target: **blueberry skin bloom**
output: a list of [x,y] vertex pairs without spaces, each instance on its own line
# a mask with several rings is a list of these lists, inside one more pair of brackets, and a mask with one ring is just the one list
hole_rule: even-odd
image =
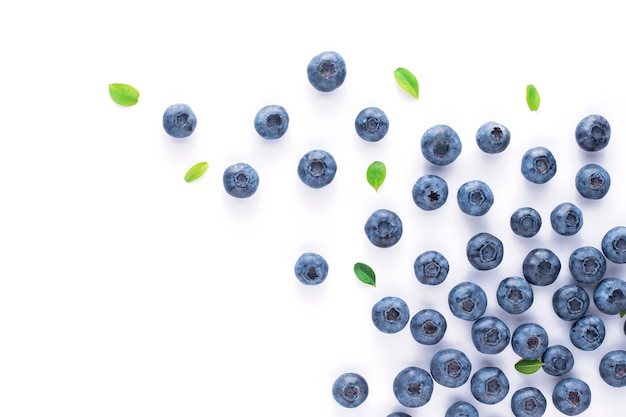
[[561,376],[569,372],[573,369],[575,362],[573,355],[569,349],[562,345],[552,345],[547,348],[542,357],[543,366],[542,367],[545,373],[552,376]]
[[481,271],[494,269],[502,262],[504,254],[504,248],[502,242],[496,237],[490,233],[482,232],[471,237],[466,246],[466,255],[469,262],[474,268]]
[[164,112],[162,121],[163,127],[167,134],[175,138],[185,138],[191,135],[195,130],[197,123],[197,119],[195,114],[187,104],[180,103],[178,104],[174,104],[168,107]]
[[433,380],[428,372],[418,367],[412,366],[404,369],[399,372],[394,379],[393,384],[393,391],[396,398],[402,406],[413,408],[421,407],[430,401],[434,386]]
[[456,388],[461,386],[466,383],[470,376],[472,367],[470,360],[462,351],[455,349],[443,349],[434,354],[430,363],[430,374],[435,381],[441,385],[450,388]]
[[546,412],[547,400],[540,390],[534,387],[525,387],[516,391],[511,398],[511,409],[515,417],[540,417]]
[[367,107],[359,112],[355,120],[355,127],[357,135],[362,139],[369,142],[376,142],[384,138],[388,131],[389,125],[389,121],[387,115],[380,109],[376,107]]
[[403,232],[403,227],[400,217],[393,211],[385,209],[381,209],[374,211],[367,220],[364,227],[365,233],[370,242],[374,245],[381,248],[388,248],[399,242]]
[[583,381],[577,378],[565,378],[557,383],[553,389],[552,398],[553,403],[556,409],[562,413],[571,416],[580,414],[586,410],[587,410],[591,402],[591,392],[589,386]]
[[568,263],[569,270],[573,278],[578,282],[584,284],[596,284],[603,278],[607,268],[607,261],[601,251],[594,247],[590,246],[585,246],[575,249],[570,255]]
[[602,320],[598,316],[592,315],[587,315],[578,320],[571,326],[569,334],[570,340],[575,347],[584,351],[592,351],[598,348],[603,343],[606,333],[605,326]]
[[614,350],[605,354],[601,360],[599,366],[600,375],[604,382],[613,387],[626,387],[626,351],[622,350]]
[[554,231],[560,235],[565,236],[570,236],[579,232],[583,225],[583,218],[582,211],[574,204],[567,201],[556,206],[552,211],[550,217],[551,225]]
[[421,150],[425,159],[435,165],[442,166],[451,164],[460,154],[462,149],[462,145],[458,134],[450,127],[446,125],[436,125],[426,130],[421,139]]
[[609,230],[603,237],[601,243],[602,251],[608,260],[615,263],[622,264],[626,263],[626,226],[618,226]]
[[616,315],[626,310],[626,281],[618,278],[609,277],[604,279],[598,283],[594,290],[593,296],[594,302],[600,312],[610,315]]
[[606,147],[610,140],[611,132],[610,123],[602,116],[593,114],[585,117],[577,124],[575,132],[575,138],[580,148],[586,151],[593,152],[598,151]]
[[223,184],[226,192],[230,195],[237,198],[247,198],[253,195],[257,191],[259,183],[259,176],[255,169],[245,163],[236,163],[226,168],[223,175]]
[[536,184],[544,184],[555,176],[557,169],[556,160],[551,151],[544,147],[535,147],[528,150],[522,157],[521,172],[524,178],[529,181]]
[[478,180],[473,180],[465,183],[460,186],[457,192],[457,202],[459,207],[463,213],[473,216],[482,216],[486,214],[494,203],[494,196],[492,191],[488,185],[482,181]]
[[534,293],[531,285],[528,281],[520,277],[514,276],[503,279],[499,284],[496,293],[496,299],[500,307],[509,314],[517,315],[526,311],[532,306],[534,299]]
[[447,410],[444,417],[479,417],[478,410],[474,406],[469,403],[465,401],[457,401],[450,406]]
[[341,375],[334,381],[332,388],[332,395],[336,402],[340,405],[347,408],[354,408],[359,406],[367,399],[369,391],[368,385],[365,379],[360,374],[348,372]]
[[418,255],[414,263],[414,272],[417,279],[420,283],[427,285],[439,285],[446,279],[449,269],[449,261],[440,253],[438,251],[430,250]]
[[476,134],[476,141],[479,148],[484,152],[490,154],[495,154],[504,151],[509,146],[511,134],[508,128],[497,122],[490,121],[481,125]]
[[298,176],[304,184],[312,188],[318,189],[328,185],[332,182],[336,174],[337,168],[337,164],[334,158],[329,152],[322,150],[311,150],[304,155],[300,160],[297,169]]
[[401,298],[390,296],[383,298],[373,305],[371,312],[371,315],[374,326],[383,333],[391,334],[396,333],[403,329],[408,322],[410,317],[408,305]]
[[578,191],[584,198],[597,200],[605,197],[609,190],[611,183],[611,179],[607,170],[600,165],[591,163],[593,164],[588,164],[579,169],[575,177],[575,186]]
[[525,323],[518,326],[514,331],[512,337],[511,345],[514,352],[523,359],[536,360],[541,359],[549,344],[548,334],[544,328],[538,324],[534,323]]
[[518,209],[511,215],[510,224],[511,229],[516,235],[527,238],[535,236],[539,231],[542,225],[542,219],[539,213],[534,208],[528,207],[523,207]]
[[448,298],[449,307],[454,316],[460,319],[468,321],[474,321],[481,317],[486,310],[487,304],[487,297],[485,291],[478,285],[470,281],[466,281],[458,284],[449,291]]
[[554,252],[545,248],[535,248],[529,252],[523,261],[522,269],[525,279],[531,284],[539,286],[546,286],[551,284],[556,281],[561,269],[561,264],[560,260]]
[[590,298],[587,292],[581,287],[575,284],[568,284],[557,289],[553,295],[552,300],[552,307],[557,316],[563,320],[572,321],[582,318],[587,312],[590,302]]
[[474,345],[479,352],[485,354],[496,354],[502,352],[508,345],[510,341],[511,335],[509,328],[501,319],[493,316],[483,316],[473,323],[471,331],[471,338]]
[[307,67],[307,76],[310,83],[316,90],[323,92],[329,92],[333,91],[339,87],[344,83],[346,76],[346,66],[344,58],[336,52],[332,51],[325,51],[313,57]]
[[256,115],[254,121],[254,127],[258,134],[264,139],[272,140],[282,137],[288,129],[289,119],[287,111],[281,105],[269,105],[260,109]]
[[447,330],[447,323],[443,315],[434,309],[423,309],[413,316],[410,322],[410,331],[415,341],[424,345],[434,345],[440,342]]
[[419,178],[415,183],[412,190],[412,194],[413,200],[418,207],[426,211],[431,211],[439,208],[445,204],[447,200],[449,192],[447,182],[442,178],[436,175],[428,174]]
[[471,393],[476,400],[484,404],[495,404],[503,400],[509,392],[510,385],[508,379],[501,369],[494,367],[483,367],[474,373],[471,379],[470,384]]
[[327,261],[319,254],[310,252],[305,252],[297,260],[294,267],[294,272],[297,279],[302,283],[306,285],[319,285],[325,280],[328,274],[328,269],[329,269]]

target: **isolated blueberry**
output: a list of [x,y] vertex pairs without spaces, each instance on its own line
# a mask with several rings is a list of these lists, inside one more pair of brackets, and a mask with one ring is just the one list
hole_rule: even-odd
[[448,186],[446,181],[442,178],[436,175],[428,174],[419,178],[415,183],[412,190],[412,194],[413,200],[417,206],[423,210],[430,211],[437,209],[444,205],[448,197]]
[[474,406],[469,403],[465,401],[457,401],[450,406],[447,410],[444,417],[479,417],[478,410]]
[[577,320],[584,316],[586,313],[590,303],[590,298],[587,292],[581,286],[574,284],[568,284],[561,287],[554,292],[552,299],[552,306],[554,311],[558,317],[564,320],[571,321]]
[[443,386],[450,388],[456,388],[461,386],[466,383],[470,376],[472,367],[470,360],[465,353],[459,350],[450,348],[441,350],[434,354],[430,363],[430,373],[435,382]]
[[450,127],[446,125],[436,125],[426,130],[421,139],[421,150],[425,159],[435,165],[442,166],[451,164],[459,155],[462,149],[462,145],[458,134]]
[[534,295],[531,284],[526,279],[515,276],[504,278],[499,284],[496,293],[496,298],[498,303],[503,310],[510,314],[521,314],[530,308],[534,300]]
[[573,378],[566,378],[558,382],[553,389],[552,400],[555,407],[560,412],[569,416],[577,415],[587,410],[591,402],[591,392],[587,383],[577,378]]
[[603,237],[601,243],[602,251],[608,260],[615,263],[622,264],[626,263],[626,226],[618,226],[609,230]]
[[428,372],[418,367],[410,366],[400,371],[393,380],[393,391],[396,398],[402,406],[414,408],[424,406],[431,398],[434,386],[433,380]]
[[508,345],[510,341],[511,335],[509,328],[501,319],[493,316],[483,316],[473,323],[471,331],[471,338],[474,345],[480,353],[489,354],[496,354],[502,352]]
[[620,314],[621,312],[626,311],[626,281],[613,277],[605,278],[596,285],[593,295],[594,302],[599,311],[605,314],[612,315]]
[[356,132],[361,139],[370,142],[376,142],[384,138],[387,133],[389,126],[389,121],[387,115],[380,109],[376,107],[367,107],[359,112],[355,120],[355,126]]
[[494,196],[489,186],[485,182],[478,180],[471,180],[461,185],[457,192],[457,202],[459,207],[463,213],[473,216],[481,216],[487,213],[493,204],[494,200]]
[[600,199],[606,196],[609,190],[611,183],[611,179],[607,170],[600,165],[591,163],[580,168],[575,177],[575,185],[577,190],[584,198],[591,199]]
[[449,265],[448,261],[440,252],[433,250],[429,250],[418,255],[414,262],[414,272],[417,279],[420,283],[428,285],[437,285],[442,283],[446,279],[449,269]]
[[593,152],[598,151],[606,147],[610,141],[611,129],[608,121],[602,116],[596,114],[592,114],[585,117],[577,124],[575,132],[575,137],[578,144],[583,150]]
[[509,129],[497,122],[490,121],[481,125],[476,134],[476,141],[479,148],[484,152],[490,154],[500,153],[506,149],[510,142],[510,137],[511,137]]
[[516,391],[511,398],[511,409],[515,417],[540,417],[546,412],[547,400],[540,390],[534,387],[525,387]]
[[336,402],[340,405],[347,408],[354,408],[359,406],[367,399],[369,391],[368,385],[365,379],[360,374],[350,372],[340,375],[334,382],[332,388],[332,395]]
[[371,316],[374,326],[383,333],[393,334],[398,332],[404,328],[408,322],[410,317],[409,308],[405,301],[398,297],[390,296],[383,298],[374,304],[371,311]]
[[327,261],[319,254],[310,252],[305,252],[297,260],[294,267],[294,272],[297,279],[302,283],[306,285],[319,285],[325,280],[328,274],[328,269],[329,269]]
[[448,304],[454,316],[460,319],[471,321],[475,321],[483,315],[487,306],[487,297],[485,292],[479,285],[470,281],[466,281],[458,284],[451,289],[448,295]]
[[504,254],[504,248],[502,242],[496,237],[489,233],[483,232],[477,234],[470,238],[466,246],[466,255],[469,262],[476,270],[490,270],[495,268],[502,262]]
[[592,315],[587,315],[576,321],[571,326],[569,334],[570,340],[575,347],[584,351],[592,351],[598,348],[603,342],[606,335],[606,331],[604,323],[598,316]]
[[516,235],[527,238],[535,236],[539,231],[542,225],[542,219],[538,211],[530,207],[523,207],[515,210],[510,219],[510,225],[511,229]]
[[300,160],[297,169],[298,176],[304,184],[312,188],[321,188],[331,183],[335,176],[337,169],[337,163],[331,154],[324,150],[311,150],[304,155]]
[[539,286],[546,286],[552,284],[557,278],[561,269],[561,264],[560,260],[554,252],[546,248],[535,248],[529,252],[523,261],[522,268],[525,279],[531,284]]
[[194,131],[196,127],[197,121],[195,114],[187,104],[180,103],[178,104],[173,104],[166,109],[163,115],[163,126],[166,133],[175,138],[184,138],[190,136]]
[[561,376],[569,372],[573,369],[575,362],[573,355],[569,349],[562,345],[552,345],[547,348],[542,357],[543,366],[542,367],[545,373],[552,376]]
[[287,111],[281,105],[267,105],[259,110],[254,119],[254,127],[258,134],[264,139],[277,139],[283,136],[287,130],[289,123],[289,119]]
[[412,417],[408,414],[403,412],[395,412],[390,414],[386,417]]
[[583,218],[582,211],[574,204],[569,202],[565,202],[557,205],[551,212],[550,219],[553,230],[560,235],[567,236],[573,235],[579,232],[583,225]]
[[607,264],[606,259],[600,250],[591,246],[584,246],[576,249],[570,254],[568,265],[572,277],[578,282],[584,284],[596,284],[603,278],[607,268]]
[[230,195],[237,198],[247,198],[253,195],[257,190],[259,183],[259,176],[255,169],[245,163],[236,163],[226,168],[223,174],[223,184],[226,192]]
[[521,165],[521,172],[524,178],[529,181],[536,184],[544,184],[555,176],[557,169],[556,159],[550,150],[544,147],[539,146],[530,149],[523,154]]
[[511,341],[511,345],[514,352],[523,359],[536,360],[541,359],[549,344],[549,340],[547,332],[543,327],[536,323],[525,323],[520,325],[514,330]]
[[412,318],[409,325],[411,333],[415,341],[424,345],[434,345],[440,342],[447,330],[447,323],[443,315],[434,309],[423,309],[416,313]]
[[342,56],[333,51],[325,51],[313,57],[307,67],[307,73],[308,79],[312,86],[316,89],[323,92],[330,92],[341,86],[345,80],[346,76],[346,65]]
[[500,368],[488,366],[477,370],[471,378],[470,385],[470,389],[472,394],[477,401],[486,404],[495,404],[503,400],[509,392],[510,385],[508,379]]
[[608,384],[614,387],[626,387],[626,350],[613,350],[605,354],[601,360],[599,366],[600,377]]
[[367,237],[373,245],[382,248],[387,248],[396,244],[400,239],[402,235],[403,229],[402,223],[400,217],[393,211],[385,209],[378,209],[366,221],[364,229]]

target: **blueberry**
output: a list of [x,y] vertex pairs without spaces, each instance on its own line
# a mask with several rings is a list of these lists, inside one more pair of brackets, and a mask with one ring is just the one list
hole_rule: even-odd
[[451,289],[448,295],[448,304],[454,316],[460,319],[471,321],[475,321],[483,315],[487,306],[487,297],[485,291],[478,285],[470,281],[466,281],[458,284]]
[[603,237],[601,243],[602,251],[608,260],[615,263],[622,264],[626,263],[626,226],[618,226],[609,230]]
[[325,280],[328,274],[328,263],[322,256],[316,253],[306,252],[301,255],[297,260],[294,267],[294,272],[297,279],[302,283],[306,285],[319,285]]
[[516,235],[527,238],[535,236],[539,231],[542,225],[542,219],[538,211],[530,207],[523,207],[516,210],[512,215],[510,219],[510,225],[511,229]]
[[551,212],[550,219],[553,230],[560,235],[567,236],[573,235],[579,232],[583,225],[583,218],[582,211],[574,204],[567,201],[556,206]]
[[283,136],[287,130],[289,123],[289,119],[287,111],[281,105],[268,105],[259,110],[254,119],[254,127],[258,134],[264,139],[268,139],[270,140],[277,139]]
[[237,198],[247,198],[253,195],[257,190],[259,183],[259,176],[255,169],[245,163],[236,163],[226,168],[223,174],[223,184],[226,192],[230,195]]
[[506,396],[508,394],[510,385],[508,379],[500,368],[488,366],[482,368],[475,372],[470,381],[470,389],[472,394],[477,401],[486,404],[495,404],[503,400]]
[[333,51],[325,51],[313,57],[307,67],[307,73],[308,79],[312,86],[316,89],[323,92],[330,92],[338,88],[344,83],[346,76],[346,65],[342,56]]
[[605,354],[601,360],[599,366],[600,377],[609,385],[615,387],[626,387],[626,350],[613,350]]
[[195,114],[189,106],[180,102],[179,104],[173,104],[166,109],[163,115],[163,127],[167,134],[175,138],[185,138],[191,135],[194,131],[196,127],[197,121]]
[[340,405],[347,408],[354,408],[359,406],[367,399],[369,391],[368,385],[365,379],[360,374],[350,372],[340,375],[334,382],[332,388],[332,395],[336,402]]
[[378,209],[366,221],[364,229],[367,237],[373,245],[382,248],[387,248],[396,244],[400,239],[402,235],[403,229],[402,223],[400,217],[393,211],[385,209]]
[[523,278],[515,276],[511,276],[502,280],[498,286],[496,294],[496,298],[498,303],[503,310],[510,314],[520,314],[528,310],[534,302],[534,295],[531,284]]
[[335,176],[337,169],[337,163],[331,154],[324,150],[311,150],[304,155],[300,160],[297,169],[298,176],[304,184],[312,188],[321,188],[331,183]]
[[433,379],[441,385],[450,388],[456,388],[461,386],[466,383],[470,376],[472,366],[468,357],[462,351],[455,349],[443,349],[434,354],[430,363],[430,373]]
[[552,299],[552,306],[554,311],[558,317],[564,320],[571,321],[577,320],[584,316],[586,313],[590,303],[590,298],[587,292],[581,287],[575,284],[568,284],[561,287],[554,292]]
[[440,342],[447,330],[447,323],[443,315],[434,309],[423,309],[415,314],[410,321],[410,330],[412,335],[416,342],[425,345],[434,345]]
[[541,359],[549,344],[549,340],[547,332],[543,327],[536,323],[525,323],[518,326],[514,331],[512,336],[511,345],[514,352],[523,359],[536,360]]
[[483,316],[473,323],[471,331],[471,338],[474,345],[480,353],[489,354],[496,354],[502,352],[509,344],[511,335],[508,326],[499,318],[492,316]]
[[398,297],[389,296],[383,298],[374,304],[371,311],[371,315],[374,326],[383,333],[393,334],[398,332],[404,328],[410,319],[409,308],[405,301]]
[[459,155],[462,149],[462,145],[458,134],[450,127],[446,125],[436,125],[426,130],[421,139],[421,150],[425,159],[435,165],[442,166],[451,164]]
[[577,190],[584,198],[591,199],[600,199],[606,196],[609,190],[611,183],[611,179],[607,170],[600,165],[591,163],[580,168],[575,177],[575,185]]
[[561,264],[560,260],[554,252],[546,248],[535,248],[529,252],[523,261],[522,269],[525,279],[533,285],[542,286],[546,286],[552,284],[557,278],[561,269]]
[[525,387],[516,391],[511,398],[511,409],[515,417],[540,417],[546,412],[547,400],[540,390],[534,387]]
[[598,316],[592,315],[587,315],[574,322],[570,329],[569,335],[571,343],[576,347],[584,351],[592,351],[598,348],[603,343],[606,333],[605,326],[602,320]]
[[437,285],[442,283],[446,279],[449,269],[449,264],[447,259],[440,253],[434,250],[430,250],[418,255],[414,262],[414,272],[417,279],[420,283],[428,285]]
[[570,416],[577,415],[587,410],[590,405],[591,399],[591,392],[587,383],[577,378],[565,378],[557,383],[553,389],[552,398],[553,403],[556,409],[562,413]]
[[463,213],[473,216],[481,216],[486,214],[494,203],[494,197],[493,193],[488,185],[482,181],[478,180],[473,180],[464,183],[459,188],[457,192],[457,202],[459,207]]
[[412,417],[408,414],[403,412],[395,412],[390,414],[386,417]]
[[575,132],[576,141],[583,150],[591,152],[599,151],[607,146],[610,140],[611,130],[609,123],[605,118],[599,115],[593,114],[585,117],[577,124]]
[[575,361],[573,355],[569,349],[562,345],[552,345],[547,348],[542,357],[543,366],[542,367],[545,373],[552,376],[561,376],[569,372],[573,369]]
[[555,176],[557,169],[556,159],[550,150],[541,146],[532,148],[525,152],[522,158],[521,171],[524,178],[529,181],[536,184],[544,184]]
[[415,408],[425,405],[431,398],[434,386],[433,380],[428,372],[418,367],[410,366],[400,371],[393,380],[393,391],[395,396],[402,406]]
[[594,290],[593,296],[594,302],[599,311],[605,314],[612,315],[620,314],[621,312],[626,311],[626,281],[618,278],[610,277],[604,279],[597,284]]
[[412,190],[412,194],[413,200],[417,206],[423,210],[430,211],[437,209],[444,205],[448,197],[448,186],[446,181],[442,178],[436,175],[428,174],[419,178],[415,183]]
[[509,129],[501,124],[491,121],[481,125],[476,134],[476,141],[479,148],[484,152],[490,154],[500,153],[506,149],[510,142],[510,137],[511,137]]
[[474,406],[469,403],[465,401],[457,401],[450,406],[447,410],[444,417],[479,417],[478,410]]
[[377,142],[384,138],[388,131],[389,125],[389,121],[387,115],[380,109],[376,107],[367,107],[359,112],[355,120],[355,126],[356,132],[361,139],[370,142]]
[[606,271],[607,267],[606,259],[600,250],[591,246],[584,246],[576,249],[570,254],[569,261],[569,270],[573,278],[578,282],[584,284],[596,284],[602,279]]
[[476,270],[490,270],[495,268],[502,262],[504,254],[504,250],[502,242],[496,237],[489,233],[483,232],[477,234],[470,238],[466,246],[466,255],[469,262]]

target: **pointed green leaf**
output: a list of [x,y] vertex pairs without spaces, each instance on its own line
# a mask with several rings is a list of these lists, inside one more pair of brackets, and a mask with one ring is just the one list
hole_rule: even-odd
[[114,83],[109,85],[109,92],[112,99],[118,104],[125,106],[133,106],[138,102],[139,94],[138,90],[131,86],[126,84]]
[[624,318],[626,315],[626,309],[624,312],[623,310],[620,314],[620,318]]
[[419,98],[419,87],[418,82],[415,76],[408,70],[404,68],[398,67],[394,72],[394,76],[397,82],[402,89],[417,99]]
[[386,176],[386,167],[384,163],[379,161],[376,161],[369,165],[366,173],[367,181],[377,192],[379,187],[383,184]]
[[199,162],[191,167],[187,172],[184,178],[187,183],[194,181],[202,176],[206,171],[208,167],[208,162]]
[[354,266],[354,270],[355,274],[359,280],[366,284],[371,285],[375,287],[376,285],[376,277],[374,272],[372,268],[367,265],[363,263],[356,262]]
[[523,374],[532,374],[538,371],[545,364],[540,360],[536,360],[522,359],[515,364],[515,369],[519,372]]
[[540,103],[540,96],[535,86],[531,84],[526,87],[526,99],[528,106],[531,111],[535,111],[538,110]]

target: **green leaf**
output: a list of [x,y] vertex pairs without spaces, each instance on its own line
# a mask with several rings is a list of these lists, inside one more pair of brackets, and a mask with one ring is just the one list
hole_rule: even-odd
[[394,76],[397,82],[402,89],[417,99],[419,98],[419,87],[418,82],[415,76],[408,70],[404,68],[398,67],[394,72]]
[[109,92],[112,99],[118,104],[125,106],[133,106],[138,102],[139,94],[138,90],[131,86],[126,84],[114,83],[109,85]]
[[208,168],[208,162],[199,162],[191,167],[187,172],[184,178],[187,183],[194,181],[201,177],[206,171]]
[[366,284],[371,285],[375,287],[376,285],[376,277],[374,272],[372,268],[366,264],[357,262],[354,266],[354,270],[355,274],[359,280]]
[[369,165],[366,173],[367,181],[377,192],[379,187],[383,184],[386,176],[386,167],[384,163],[379,161],[376,161]]
[[534,373],[538,371],[545,363],[540,360],[536,360],[522,359],[515,364],[515,369],[521,373],[529,375]]
[[621,312],[620,313],[620,318],[624,318],[626,315],[626,310]]
[[540,103],[540,96],[535,86],[531,84],[526,87],[526,99],[528,106],[531,111],[535,111],[538,110]]

